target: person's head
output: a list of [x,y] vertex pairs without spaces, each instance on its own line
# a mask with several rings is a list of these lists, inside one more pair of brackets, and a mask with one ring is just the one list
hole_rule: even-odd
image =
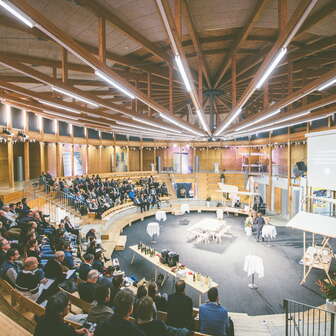
[[69,312],[69,298],[67,294],[63,292],[59,292],[49,297],[46,307],[46,310],[45,315],[46,319],[50,319],[55,320],[63,319]]
[[23,198],[21,201],[22,204],[26,204],[27,202],[27,198]]
[[183,294],[185,290],[185,281],[183,280],[178,280],[175,285],[176,293],[179,294]]
[[218,289],[215,287],[211,287],[208,292],[208,298],[210,302],[218,302]]
[[102,258],[103,253],[102,250],[98,250],[95,252],[94,259],[97,260],[101,260]]
[[118,276],[114,276],[112,280],[112,283],[115,288],[121,288],[123,281],[123,275],[116,275]]
[[98,305],[104,305],[110,302],[110,288],[106,286],[98,286],[95,291],[95,300],[97,301]]
[[11,262],[13,262],[19,259],[20,255],[18,249],[14,248],[10,248],[7,252],[6,256],[8,261]]
[[64,251],[56,251],[55,254],[55,259],[61,263],[64,261]]
[[89,271],[87,277],[87,282],[90,283],[97,283],[99,276],[99,272],[97,270],[93,269]]
[[27,243],[27,249],[35,249],[38,245],[38,243],[36,239],[30,239],[30,235],[29,238],[29,239]]
[[151,298],[155,298],[156,295],[158,290],[157,288],[157,284],[155,282],[151,281],[150,283],[149,281],[148,288],[148,296],[153,297]]
[[146,286],[144,285],[142,285],[138,287],[136,296],[139,300],[140,299],[143,297],[147,296],[148,292]]
[[116,314],[125,319],[128,319],[130,315],[131,315],[133,311],[134,297],[133,293],[129,290],[128,289],[119,290],[115,297],[113,303],[115,310],[115,314]]
[[94,258],[94,256],[90,253],[86,253],[83,257],[85,262],[91,264],[93,262]]
[[152,320],[153,318],[153,300],[151,297],[147,296],[146,296],[142,298],[141,299],[138,305],[137,316],[138,320],[145,321],[143,322],[148,322]]
[[258,218],[259,217],[263,216],[262,215],[262,214],[259,210],[257,213]]
[[27,257],[24,261],[24,266],[23,264],[24,270],[29,271],[33,271],[37,269],[38,267],[38,261],[36,257]]
[[63,245],[63,250],[66,251],[71,251],[71,249],[72,251],[71,246],[70,242],[66,241],[65,241]]
[[7,252],[10,248],[10,244],[7,239],[2,239],[0,242],[0,250],[5,251],[3,252]]

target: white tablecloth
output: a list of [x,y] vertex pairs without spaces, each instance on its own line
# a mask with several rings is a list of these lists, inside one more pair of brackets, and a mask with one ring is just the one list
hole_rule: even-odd
[[251,255],[249,255],[245,257],[244,267],[244,271],[248,273],[248,276],[251,276],[253,274],[257,274],[259,277],[260,278],[264,277],[264,267],[262,258],[257,256]]
[[225,222],[217,220],[218,219],[204,219],[188,228],[187,232],[188,231],[194,231],[209,232],[213,233],[221,231],[224,227],[225,226]]
[[157,211],[155,215],[156,220],[161,221],[159,220],[166,221],[167,217],[166,216],[166,212],[161,210],[159,211]]
[[190,213],[190,208],[189,204],[181,204],[180,210],[182,213],[186,213],[184,212]]
[[275,239],[275,238],[277,234],[276,227],[272,225],[264,225],[262,231],[262,237],[268,239]]
[[151,237],[155,236],[153,235],[159,236],[160,234],[160,228],[159,223],[155,222],[150,222],[152,223],[148,223],[147,228],[146,230],[148,235]]
[[223,209],[217,209],[216,212],[217,219],[223,219],[224,217],[224,213]]

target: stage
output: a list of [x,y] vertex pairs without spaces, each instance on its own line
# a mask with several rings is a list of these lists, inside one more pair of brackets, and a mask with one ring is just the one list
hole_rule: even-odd
[[[225,237],[221,243],[211,242],[207,244],[198,244],[187,239],[187,229],[192,225],[206,218],[214,219],[217,215],[213,213],[191,214],[182,216],[167,215],[167,221],[162,224],[160,229],[161,233],[153,247],[159,251],[165,248],[175,251],[180,255],[180,261],[192,269],[210,277],[219,284],[220,301],[229,311],[258,315],[282,313],[282,300],[286,298],[312,305],[318,306],[325,303],[315,282],[324,276],[323,271],[314,269],[304,286],[299,285],[302,278],[303,267],[298,263],[302,257],[302,232],[283,227],[277,227],[278,236],[269,248],[266,243],[257,243],[254,236],[249,238],[245,235],[243,223],[245,217],[225,216],[225,220],[230,227],[234,237]],[[138,279],[154,277],[154,270],[151,264],[138,257],[131,266],[131,260],[133,253],[126,247],[137,244],[138,240],[150,245],[150,238],[146,232],[146,225],[156,220],[153,216],[141,222],[140,221],[125,229],[123,234],[128,236],[125,251],[114,252],[113,257],[118,257],[121,265],[128,275],[134,274]],[[248,288],[248,278],[243,269],[245,255],[253,254],[262,257],[265,270],[265,278],[255,280],[259,288],[255,290]],[[172,293],[173,282],[171,278],[164,285],[163,292]],[[187,288],[187,294],[193,297],[194,303],[198,302],[197,293]],[[189,225],[181,225],[181,218],[189,221]],[[205,295],[202,302],[206,301]]]

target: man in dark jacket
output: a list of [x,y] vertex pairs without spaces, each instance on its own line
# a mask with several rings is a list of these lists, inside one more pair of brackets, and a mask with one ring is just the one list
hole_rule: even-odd
[[185,294],[185,282],[182,280],[178,280],[175,286],[176,290],[175,294],[170,295],[168,299],[167,310],[168,315],[167,320],[167,324],[177,328],[184,328],[193,329],[193,308],[192,299]]
[[85,261],[81,263],[78,271],[79,275],[79,278],[84,281],[88,280],[87,279],[87,276],[90,270],[92,270],[92,265],[94,258],[94,257],[92,254],[88,253],[83,256],[84,260]]
[[64,252],[62,251],[56,251],[55,253],[55,257],[48,260],[47,264],[46,264],[44,269],[45,273],[45,277],[49,279],[54,279],[58,283],[62,282],[65,278],[66,267],[62,264],[64,260]]

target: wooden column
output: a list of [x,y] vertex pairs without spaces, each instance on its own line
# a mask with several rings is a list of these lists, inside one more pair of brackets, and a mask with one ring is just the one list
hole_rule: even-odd
[[117,171],[117,160],[116,157],[117,159],[117,154],[116,145],[114,145],[114,159],[115,171]]
[[196,147],[193,147],[193,152],[192,150],[193,154],[192,167],[192,172],[195,173],[196,167]]
[[14,166],[13,147],[13,143],[10,141],[8,141],[7,144],[7,150],[8,168],[8,179],[9,187],[12,188],[14,187]]
[[62,152],[62,148],[60,143],[56,143],[56,174],[58,177],[62,175],[61,170],[61,164]]
[[72,167],[71,170],[72,173],[71,173],[73,177],[75,175],[75,171],[74,158],[74,144],[72,144],[71,147],[71,162],[72,160],[71,167]]
[[130,159],[129,150],[129,146],[126,147],[126,151],[127,155],[126,153],[127,157],[127,170],[129,173],[130,169]]
[[206,166],[208,172],[210,170],[209,163],[209,148],[207,145],[206,149],[206,153],[207,165]]
[[90,167],[89,152],[89,146],[87,143],[86,148],[86,154],[87,170],[87,174],[91,173],[90,172]]
[[287,193],[288,191],[288,208],[287,210],[289,217],[290,218],[292,214],[292,195],[291,176],[291,145],[290,141],[288,141],[288,145],[287,160],[287,174],[288,188]]
[[45,172],[45,144],[42,142],[38,143],[40,144],[40,173]]
[[99,40],[99,58],[101,62],[106,63],[106,27],[105,18],[103,17],[99,17],[99,23],[98,21],[99,27],[99,32],[98,36]]
[[231,89],[232,105],[233,107],[236,105],[237,99],[237,94],[236,77],[236,56],[233,56],[231,60]]
[[30,144],[29,141],[25,141],[27,142],[24,142],[24,175],[25,181],[31,180],[30,179],[30,163],[29,152],[29,148]]
[[[267,195],[267,201],[268,209],[271,210],[272,200],[272,144],[270,144],[268,150],[269,163],[268,163],[269,181],[269,192]],[[271,133],[270,136],[271,138]]]
[[154,146],[153,155],[153,160],[154,166],[154,170],[157,170],[156,163],[156,153],[157,151],[155,147]]
[[140,171],[143,171],[143,146],[141,146],[140,149]]

